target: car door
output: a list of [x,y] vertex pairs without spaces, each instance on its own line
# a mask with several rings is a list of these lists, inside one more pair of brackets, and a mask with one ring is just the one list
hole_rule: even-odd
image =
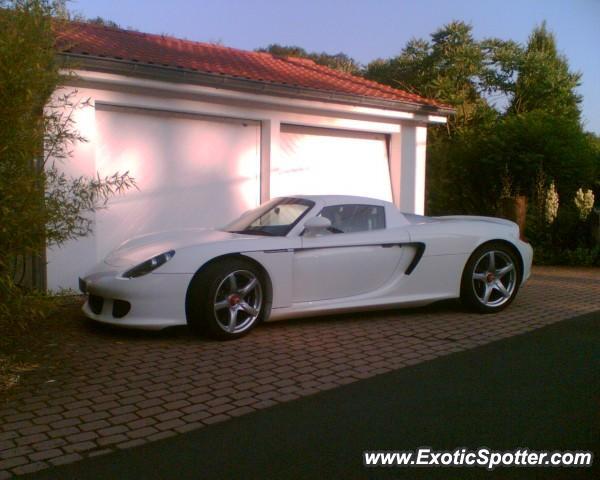
[[293,303],[350,297],[374,291],[387,283],[397,269],[403,253],[402,244],[408,241],[408,233],[401,229],[396,229],[392,232],[386,230],[385,208],[380,205],[347,204],[326,206],[319,214],[331,220],[332,228],[321,235],[314,236],[302,235],[302,247],[294,251]]

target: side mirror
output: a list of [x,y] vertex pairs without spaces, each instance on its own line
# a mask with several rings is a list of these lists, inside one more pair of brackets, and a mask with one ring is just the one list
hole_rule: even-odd
[[304,225],[305,229],[305,232],[311,235],[314,235],[322,232],[322,231],[331,227],[331,222],[327,217],[317,216],[312,218],[308,219]]

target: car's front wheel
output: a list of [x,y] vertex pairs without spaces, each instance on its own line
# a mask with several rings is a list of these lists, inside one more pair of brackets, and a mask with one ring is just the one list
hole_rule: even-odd
[[469,259],[464,269],[461,286],[461,300],[468,306],[477,311],[485,313],[491,313],[499,311],[507,307],[515,298],[519,289],[520,279],[520,274],[516,255],[509,247],[502,243],[489,243],[478,248]]
[[226,258],[209,266],[194,277],[187,294],[186,307],[187,320],[188,324],[195,332],[209,335],[221,339],[231,339],[238,338],[246,334],[264,318],[266,309],[265,283],[262,272],[250,262],[236,258]]

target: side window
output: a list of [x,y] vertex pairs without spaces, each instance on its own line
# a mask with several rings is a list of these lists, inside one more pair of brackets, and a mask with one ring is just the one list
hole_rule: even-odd
[[383,206],[352,204],[342,205],[329,206],[322,209],[320,215],[329,219],[332,224],[330,231],[334,233],[347,233],[360,232],[381,229],[385,228],[385,210]]

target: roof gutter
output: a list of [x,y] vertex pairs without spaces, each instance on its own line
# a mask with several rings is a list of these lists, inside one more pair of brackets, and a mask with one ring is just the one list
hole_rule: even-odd
[[326,102],[333,102],[351,105],[418,113],[425,115],[434,115],[445,116],[454,114],[456,110],[446,107],[441,107],[406,101],[391,100],[326,91],[291,85],[260,81],[220,74],[208,73],[162,65],[144,64],[128,60],[69,53],[58,53],[59,60],[64,68],[68,68],[139,77],[147,79],[200,85],[209,87],[218,88],[283,97]]

